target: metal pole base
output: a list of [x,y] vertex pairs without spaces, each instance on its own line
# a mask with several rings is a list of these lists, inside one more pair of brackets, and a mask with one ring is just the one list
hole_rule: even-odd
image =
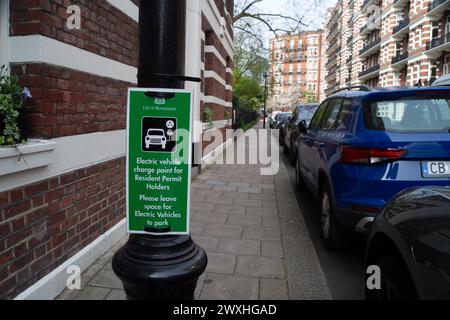
[[131,235],[127,243],[113,256],[112,265],[115,274],[121,279],[128,300],[193,300],[198,279],[207,267],[207,256],[204,250],[192,241],[191,236],[165,236]]

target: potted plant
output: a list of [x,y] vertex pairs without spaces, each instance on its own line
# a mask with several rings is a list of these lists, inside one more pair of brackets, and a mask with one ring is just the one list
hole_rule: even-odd
[[31,98],[30,91],[26,88],[22,88],[18,85],[18,81],[17,77],[8,75],[6,67],[3,65],[0,69],[0,146],[15,146],[20,143],[24,143],[27,139],[23,124],[24,120],[25,108],[22,107],[25,100]]

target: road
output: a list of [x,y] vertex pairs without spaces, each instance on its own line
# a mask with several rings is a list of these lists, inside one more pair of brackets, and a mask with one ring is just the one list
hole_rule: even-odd
[[297,200],[302,211],[298,214],[302,214],[307,226],[327,281],[329,288],[334,299],[341,300],[359,300],[364,299],[364,259],[365,241],[364,237],[358,236],[353,237],[349,247],[343,251],[335,252],[330,252],[324,249],[320,237],[320,208],[318,202],[309,191],[304,191],[300,192],[295,186],[295,168],[289,164],[288,158],[283,153],[280,157],[287,167],[293,185],[296,191]]

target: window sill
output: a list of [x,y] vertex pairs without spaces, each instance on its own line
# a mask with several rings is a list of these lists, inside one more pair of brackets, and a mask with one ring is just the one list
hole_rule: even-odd
[[57,143],[45,140],[29,140],[26,144],[18,145],[17,148],[9,147],[0,147],[0,176],[4,176],[10,174],[46,166],[53,162],[54,157],[53,152],[56,148],[56,144]]

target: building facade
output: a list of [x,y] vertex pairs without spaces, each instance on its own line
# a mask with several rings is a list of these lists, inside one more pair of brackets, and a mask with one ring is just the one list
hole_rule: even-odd
[[330,94],[333,90],[344,86],[365,84],[370,86],[429,85],[435,78],[449,73],[450,53],[450,0],[340,0],[337,5],[329,10],[325,24],[326,44],[326,72],[325,79],[326,93]]
[[[139,48],[138,37],[139,0],[97,0],[76,2],[81,10],[81,29],[68,29],[67,20],[73,12],[68,11],[69,2],[57,0],[28,1],[16,0],[0,0],[0,65],[8,65],[11,74],[18,76],[21,85],[29,88],[33,97],[27,103],[25,124],[29,133],[28,143],[19,147],[20,155],[10,147],[0,147],[0,299],[52,298],[65,288],[68,265],[78,265],[82,270],[126,235],[125,210],[125,157],[127,88],[136,87]],[[232,107],[231,69],[233,62],[233,33],[232,24],[233,0],[188,0],[186,14],[186,75],[203,79],[202,83],[186,83],[185,88],[194,92],[194,122],[193,138],[197,162],[210,156],[206,152],[209,142],[203,143],[203,135],[213,127],[222,131],[230,126],[229,115]],[[204,108],[211,108],[213,116],[204,124]]]
[[293,35],[285,35],[270,40],[270,75],[271,95],[270,104],[274,110],[293,108],[297,103],[317,102],[323,94],[323,90],[320,80],[322,76],[321,71],[322,38],[323,32],[319,31],[308,31]]

